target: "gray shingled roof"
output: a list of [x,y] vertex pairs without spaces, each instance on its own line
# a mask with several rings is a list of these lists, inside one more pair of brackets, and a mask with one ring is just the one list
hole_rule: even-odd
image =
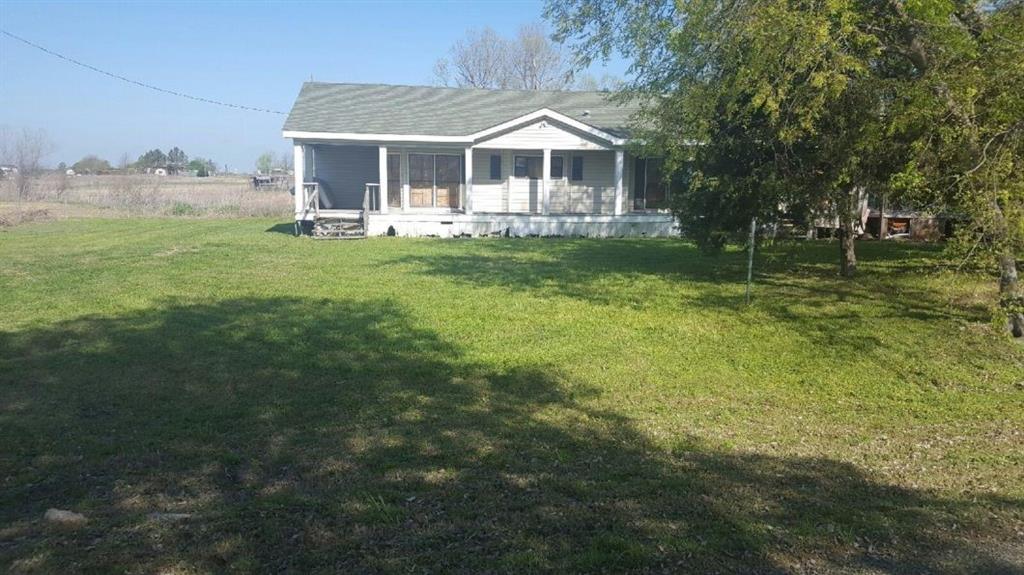
[[465,136],[543,108],[550,109],[617,136],[626,136],[630,117],[637,109],[608,101],[608,93],[598,92],[496,90],[369,84],[342,84],[307,82],[303,86],[284,125],[286,131],[334,132],[415,135]]

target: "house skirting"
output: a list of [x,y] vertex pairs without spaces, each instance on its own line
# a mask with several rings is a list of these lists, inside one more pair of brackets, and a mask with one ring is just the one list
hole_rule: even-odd
[[390,213],[386,214],[370,213],[368,217],[367,236],[395,235],[412,237],[423,236],[434,236],[438,237],[508,235],[513,237],[532,236],[577,236],[600,237],[643,236],[667,236],[677,234],[679,229],[670,213],[635,213],[619,215],[584,214],[554,214],[550,215],[526,214],[478,213],[469,214],[455,213],[444,214]]

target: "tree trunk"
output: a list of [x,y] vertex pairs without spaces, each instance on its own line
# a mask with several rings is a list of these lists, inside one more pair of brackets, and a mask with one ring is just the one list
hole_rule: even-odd
[[1024,305],[1024,286],[1020,285],[1016,262],[1016,258],[1012,248],[1005,243],[1009,234],[1007,221],[1003,211],[994,195],[991,199],[991,206],[993,221],[991,232],[993,239],[1003,244],[999,252],[998,259],[1000,271],[999,287],[1000,301],[1002,305],[1006,306],[1009,329],[1014,338],[1024,338],[1024,313],[1022,309]]
[[857,263],[854,240],[855,238],[855,225],[852,214],[845,214],[841,223],[840,238],[840,242],[841,276],[850,278],[856,275],[857,267]]
[[1021,310],[1021,306],[1024,302],[1024,291],[1019,280],[1015,257],[1011,250],[1007,249],[1000,254],[999,262],[1000,268],[1000,292],[1001,300],[1009,305],[1008,312],[1008,326],[1014,338],[1024,338],[1024,314]]
[[856,227],[859,216],[856,211],[858,197],[857,188],[851,188],[841,204],[841,209],[839,210],[840,222],[840,270],[843,277],[850,278],[856,275],[857,263],[855,248]]
[[880,199],[879,214],[879,232],[878,239],[882,240],[886,239],[888,232],[888,220],[886,216],[886,212],[888,208],[887,201],[887,195],[883,192]]

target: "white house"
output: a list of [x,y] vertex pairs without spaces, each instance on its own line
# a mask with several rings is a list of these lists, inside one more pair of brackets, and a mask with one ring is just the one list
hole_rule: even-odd
[[295,218],[298,226],[319,235],[541,235],[669,235],[674,229],[673,219],[666,209],[668,186],[662,179],[658,160],[633,157],[627,150],[629,117],[637,110],[614,103],[602,92],[518,91],[305,82],[283,128],[283,136],[294,142]]

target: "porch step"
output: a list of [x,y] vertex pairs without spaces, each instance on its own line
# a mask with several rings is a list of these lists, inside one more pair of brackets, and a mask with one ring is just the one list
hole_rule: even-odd
[[326,217],[315,220],[312,233],[312,237],[319,239],[354,239],[366,237],[365,228],[361,217],[356,216],[354,217]]

